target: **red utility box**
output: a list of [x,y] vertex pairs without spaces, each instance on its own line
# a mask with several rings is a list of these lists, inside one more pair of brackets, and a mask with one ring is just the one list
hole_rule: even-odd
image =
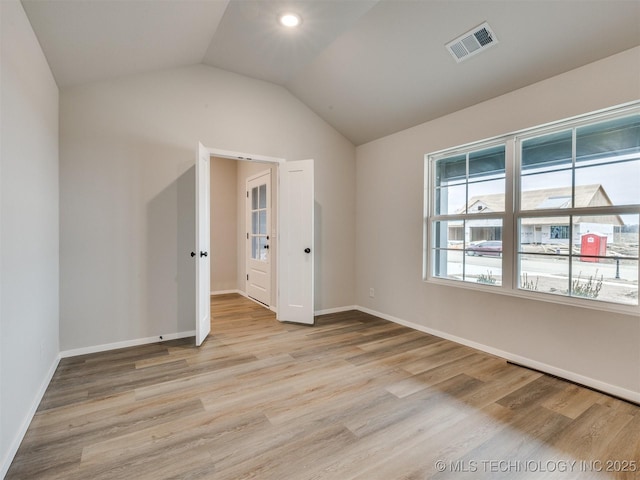
[[[594,233],[586,233],[581,238],[581,249],[580,251],[581,255],[606,256],[607,237],[605,236]],[[585,262],[599,262],[600,258],[588,257],[584,257],[580,256],[580,261]]]

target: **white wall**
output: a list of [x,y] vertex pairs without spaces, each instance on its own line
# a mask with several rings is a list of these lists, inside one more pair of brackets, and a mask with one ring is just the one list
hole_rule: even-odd
[[[423,237],[423,158],[427,153],[640,99],[640,47],[617,55],[444,117],[357,147],[357,204],[356,295],[358,304],[369,309],[495,349],[610,385],[640,397],[640,319],[636,316],[603,312],[425,283],[422,279]],[[375,298],[368,297],[370,287],[375,288]]]
[[198,140],[208,147],[289,159],[315,158],[316,173],[316,205],[320,212],[316,243],[316,310],[353,304],[354,297],[355,195],[355,147],[281,87],[205,66],[193,66],[64,89],[60,97],[61,247],[61,349],[68,350],[194,330],[193,287],[189,270],[193,264],[189,254],[193,246],[193,167]]
[[211,175],[211,241],[210,245],[211,263],[211,291],[216,292],[232,290],[236,290],[238,283],[237,267],[238,257],[238,240],[237,227],[239,220],[237,208],[238,204],[237,175],[239,161],[225,158],[211,157],[210,171]]
[[58,182],[58,90],[49,68],[20,2],[12,0],[3,0],[0,4],[1,29],[0,180],[0,479],[4,475],[53,372],[56,365],[59,348],[59,314],[58,291],[59,287]]

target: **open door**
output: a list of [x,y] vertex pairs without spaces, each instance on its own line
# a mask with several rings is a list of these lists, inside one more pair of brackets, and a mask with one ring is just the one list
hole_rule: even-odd
[[271,252],[270,247],[271,243],[271,172],[268,170],[248,178],[246,182],[247,197],[245,214],[247,237],[245,256],[246,264],[246,292],[249,297],[267,306],[271,306]]
[[277,316],[278,320],[306,324],[314,324],[314,176],[313,159],[281,163],[279,167],[279,226],[278,297]]
[[196,164],[196,249],[191,254],[196,262],[196,346],[200,346],[204,341],[209,333],[211,320],[210,315],[210,259],[209,255],[210,245],[210,152],[199,142]]

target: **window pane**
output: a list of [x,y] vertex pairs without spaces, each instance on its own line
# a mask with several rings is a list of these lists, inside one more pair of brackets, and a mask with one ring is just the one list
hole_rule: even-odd
[[466,221],[441,221],[433,223],[433,275],[437,277],[491,285],[502,285],[502,219],[474,219]]
[[470,282],[492,285],[502,285],[502,219],[472,219],[465,223],[466,236],[464,280]]
[[[521,289],[627,304],[638,305],[638,244],[640,237],[638,226],[640,219],[638,215],[605,215],[584,217],[578,216],[573,217],[572,230],[568,229],[570,216],[562,217],[522,218],[519,222],[520,235],[519,254],[519,277],[518,284]],[[569,261],[571,261],[571,275],[569,271]],[[572,233],[573,240],[568,240]]]
[[596,165],[576,169],[575,173],[576,189],[576,207],[596,206],[627,205],[640,204],[640,160]]
[[435,248],[446,249],[458,249],[462,250],[464,248],[465,230],[464,221],[460,220],[458,221],[442,221],[434,222],[432,231],[433,239],[433,244]]
[[463,264],[464,232],[465,230],[463,221],[439,221],[432,224],[433,252],[433,263],[432,274],[437,277],[459,280],[463,280]]
[[576,237],[576,254],[573,259],[572,270],[573,275],[571,295],[596,300],[638,305],[638,246],[640,242],[639,230],[640,216],[633,215],[610,215],[575,217],[573,229]]
[[440,215],[461,213],[465,213],[466,186],[464,183],[452,186],[439,188],[436,190],[435,207],[435,214]]
[[576,240],[576,245],[579,250],[579,258],[581,262],[600,263],[602,257],[606,257],[608,250],[613,239],[613,234],[614,226],[619,226],[622,222],[618,215],[612,215],[610,216],[588,217],[575,217],[573,227]]
[[494,250],[501,254],[502,226],[502,219],[472,219],[465,222],[465,237],[466,249],[476,249],[481,253],[483,252],[476,248],[478,243],[486,242],[487,251]]
[[550,134],[522,141],[521,158],[522,173],[521,178],[521,193],[520,200],[521,210],[529,210],[572,207],[572,173],[572,130],[567,130],[562,132]]
[[538,174],[521,176],[521,210],[525,211],[530,210],[547,209],[572,208],[572,174],[570,169],[563,171],[544,171]]
[[267,214],[266,210],[261,210],[259,213],[259,233],[263,235],[267,235]]
[[251,255],[253,259],[258,259],[260,250],[259,249],[259,237],[252,237],[251,239],[252,251],[252,255]]
[[470,153],[469,156],[469,180],[474,180],[480,178],[499,177],[503,177],[505,173],[505,146],[501,145]]
[[455,280],[463,280],[463,250],[453,250],[433,249],[433,268],[432,272],[435,277],[452,279]]
[[504,212],[505,164],[505,145],[497,146],[469,153],[469,177],[467,209],[467,213],[477,213]]
[[548,170],[570,167],[572,163],[572,131],[568,130],[563,132],[554,133],[526,140],[522,142],[521,160],[522,172],[525,173],[541,169]]
[[266,188],[267,188],[266,184],[264,184],[259,186],[259,208],[262,209],[266,208],[267,204],[266,193]]
[[252,210],[254,210],[258,209],[258,187],[253,187],[251,193],[252,206]]
[[254,234],[259,234],[259,213],[260,212],[256,211],[251,213],[251,217],[252,215],[252,228],[251,233]]
[[519,252],[524,253],[551,254],[569,254],[569,234],[570,216],[564,216],[562,217],[524,217],[519,220]]
[[505,174],[505,144],[468,153],[468,169],[467,173],[467,155],[458,155],[439,160],[435,164],[435,215],[443,215],[488,212],[504,212]]
[[638,245],[640,238],[638,231],[638,215],[603,215],[599,216],[575,216],[573,227],[576,250],[583,262],[599,263],[603,257],[638,258]]
[[468,188],[469,201],[468,204],[468,213],[481,213],[504,212],[505,208],[505,181],[503,177],[502,179],[480,182],[469,183]]
[[587,299],[634,305],[638,305],[638,261],[621,258],[594,259],[587,257],[573,257],[572,269],[571,295],[575,297],[587,298]]
[[569,234],[570,216],[560,217],[524,217],[518,221],[519,229],[518,263],[519,271],[518,288],[526,290],[563,295],[567,295],[569,287],[569,257],[571,249]]
[[576,133],[576,160],[577,164],[586,163],[597,163],[608,162],[631,157],[640,158],[640,114],[606,121],[595,124],[577,128]]
[[519,273],[518,286],[520,289],[560,295],[567,295],[569,288],[569,257],[558,254],[559,255],[526,254],[518,253]]
[[450,157],[438,160],[435,165],[435,186],[446,186],[453,182],[464,182],[466,179],[466,155],[464,154]]

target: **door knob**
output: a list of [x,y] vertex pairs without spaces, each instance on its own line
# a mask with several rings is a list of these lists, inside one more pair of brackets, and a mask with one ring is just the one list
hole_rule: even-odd
[[190,255],[191,257],[195,257],[196,253],[192,251]]
[[264,245],[264,249],[269,249],[269,245]]
[[204,252],[201,251],[200,254],[201,257],[207,257],[208,255],[208,253],[206,251]]
[[307,248],[304,249],[304,252],[308,254],[309,253],[311,252],[311,249],[307,247]]

